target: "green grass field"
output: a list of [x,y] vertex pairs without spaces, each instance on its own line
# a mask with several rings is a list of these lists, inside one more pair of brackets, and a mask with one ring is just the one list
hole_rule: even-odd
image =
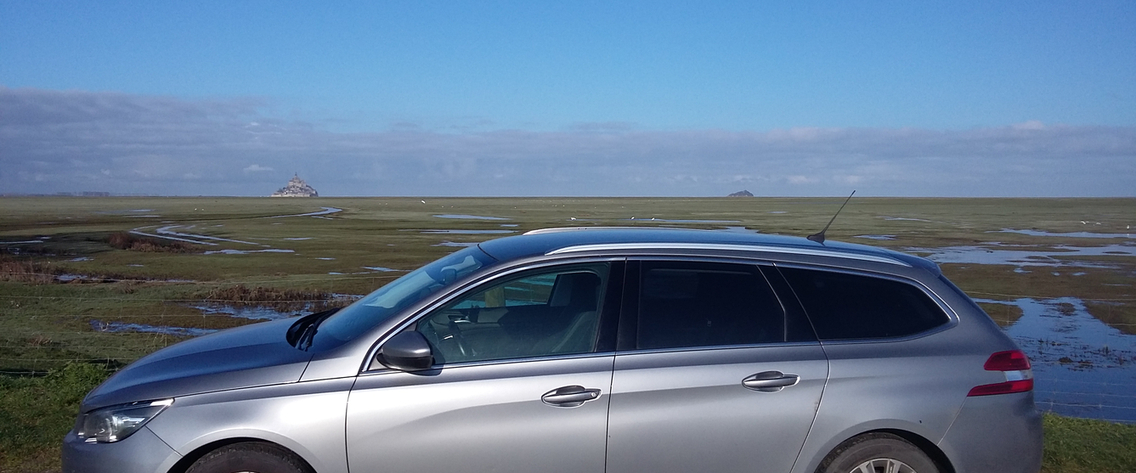
[[[218,314],[206,314],[191,306],[204,301],[280,308],[286,311],[345,294],[365,294],[400,275],[406,271],[455,250],[454,246],[546,227],[608,225],[746,229],[763,233],[803,236],[821,230],[844,199],[779,198],[327,198],[305,199],[237,198],[40,198],[0,198],[0,417],[0,467],[5,471],[51,471],[58,466],[58,441],[70,426],[80,397],[100,375],[77,366],[117,367],[183,338],[169,333],[112,332],[104,329],[115,322],[190,329],[226,328],[255,321]],[[854,198],[829,230],[828,239],[875,245],[920,254],[947,247],[1069,252],[1069,248],[1132,244],[1132,238],[1086,238],[1075,233],[1125,234],[1136,221],[1136,199],[914,199]],[[1127,333],[1136,333],[1136,257],[1104,253],[1096,256],[1053,256],[1096,266],[1076,269],[1076,277],[1063,270],[1023,271],[1011,264],[942,264],[945,274],[974,297],[999,301],[1030,298],[1078,297],[1095,317]],[[1047,463],[1047,471],[1082,471],[1081,451],[1096,448],[1091,436],[1114,427],[1092,427],[1050,418],[1046,425],[1060,437],[1083,438],[1060,443],[1046,454],[1072,459]],[[1021,315],[1013,306],[986,304],[993,319],[1007,325]],[[1133,431],[1121,425],[1120,444],[1132,451]],[[38,389],[57,392],[33,403],[24,398]],[[167,236],[211,244],[145,237],[161,231]],[[324,206],[342,210],[325,215],[295,216],[320,211]],[[1008,229],[1049,233],[1043,236],[998,232]],[[1103,471],[1133,471],[1130,455],[1125,468]],[[21,414],[33,405],[35,414]]]

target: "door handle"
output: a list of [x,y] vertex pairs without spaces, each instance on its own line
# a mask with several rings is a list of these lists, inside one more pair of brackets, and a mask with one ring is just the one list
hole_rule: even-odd
[[588,401],[593,400],[599,397],[600,393],[600,389],[588,389],[578,385],[571,385],[558,388],[548,392],[541,396],[541,400],[546,404],[556,407],[576,407],[581,405]]
[[799,382],[801,376],[794,374],[785,374],[779,371],[765,371],[749,376],[742,381],[743,386],[749,389],[764,392],[777,392],[781,390],[785,387],[792,386]]

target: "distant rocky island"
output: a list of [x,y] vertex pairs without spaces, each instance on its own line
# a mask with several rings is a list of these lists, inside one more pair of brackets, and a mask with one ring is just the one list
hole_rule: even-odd
[[295,174],[288,184],[271,195],[271,197],[318,197],[318,192]]
[[735,192],[728,195],[728,197],[754,197],[754,195],[747,190],[743,190],[741,191]]

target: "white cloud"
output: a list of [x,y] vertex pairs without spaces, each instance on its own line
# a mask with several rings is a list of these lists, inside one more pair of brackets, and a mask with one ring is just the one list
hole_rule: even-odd
[[[261,112],[261,103],[252,100],[200,101],[106,93],[0,88],[0,166],[18,171],[0,173],[0,188],[6,192],[45,193],[86,190],[91,175],[103,173],[98,185],[111,192],[186,195],[267,195],[284,184],[270,170],[286,169],[317,185],[321,195],[594,195],[721,196],[743,184],[757,195],[843,195],[853,186],[864,195],[967,196],[1133,196],[1136,186],[1136,127],[1110,127],[1047,125],[1036,122],[966,130],[851,128],[799,128],[763,131],[682,130],[653,132],[618,123],[582,126],[554,132],[507,130],[442,133],[410,128],[360,133],[331,132],[303,122],[281,120]],[[250,163],[240,174],[226,171],[239,162]],[[249,133],[250,127],[271,132]]]

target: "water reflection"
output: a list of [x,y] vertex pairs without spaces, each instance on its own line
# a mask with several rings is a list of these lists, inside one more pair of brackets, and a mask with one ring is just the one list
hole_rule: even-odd
[[100,332],[115,333],[150,333],[184,337],[195,337],[209,334],[219,331],[216,329],[191,328],[168,326],[157,326],[142,324],[118,322],[106,322],[98,320],[91,320],[90,325],[93,329]]
[[497,221],[506,221],[511,219],[503,217],[481,216],[472,215],[456,214],[442,214],[433,216],[437,218],[452,219],[484,220]]
[[1129,335],[1107,325],[1090,315],[1081,299],[1070,297],[1043,300],[1024,298],[1009,302],[1003,301],[983,300],[979,302],[1015,305],[1023,310],[1023,316],[1005,330],[1031,358],[1035,379],[1035,399],[1039,409],[1070,416],[1102,419],[1136,424],[1136,375],[1136,335]]
[[189,304],[189,306],[202,312],[203,315],[222,315],[253,320],[276,320],[296,316],[308,315],[322,309],[322,305],[318,308],[314,307],[314,303],[307,303],[297,310],[279,310],[270,307],[237,305],[214,303]]
[[1078,232],[1054,233],[1042,231],[1029,230],[1001,229],[1003,230],[988,232],[989,233],[1006,233],[1019,234],[1031,236],[1061,237],[1084,238],[1110,239],[1119,238],[1136,238],[1136,234],[1128,233],[1110,233]]
[[856,235],[855,238],[860,238],[873,240],[880,241],[892,241],[896,239],[896,235]]
[[432,229],[420,231],[424,234],[467,234],[471,235],[484,234],[511,234],[517,232],[513,230],[485,230],[463,229]]

